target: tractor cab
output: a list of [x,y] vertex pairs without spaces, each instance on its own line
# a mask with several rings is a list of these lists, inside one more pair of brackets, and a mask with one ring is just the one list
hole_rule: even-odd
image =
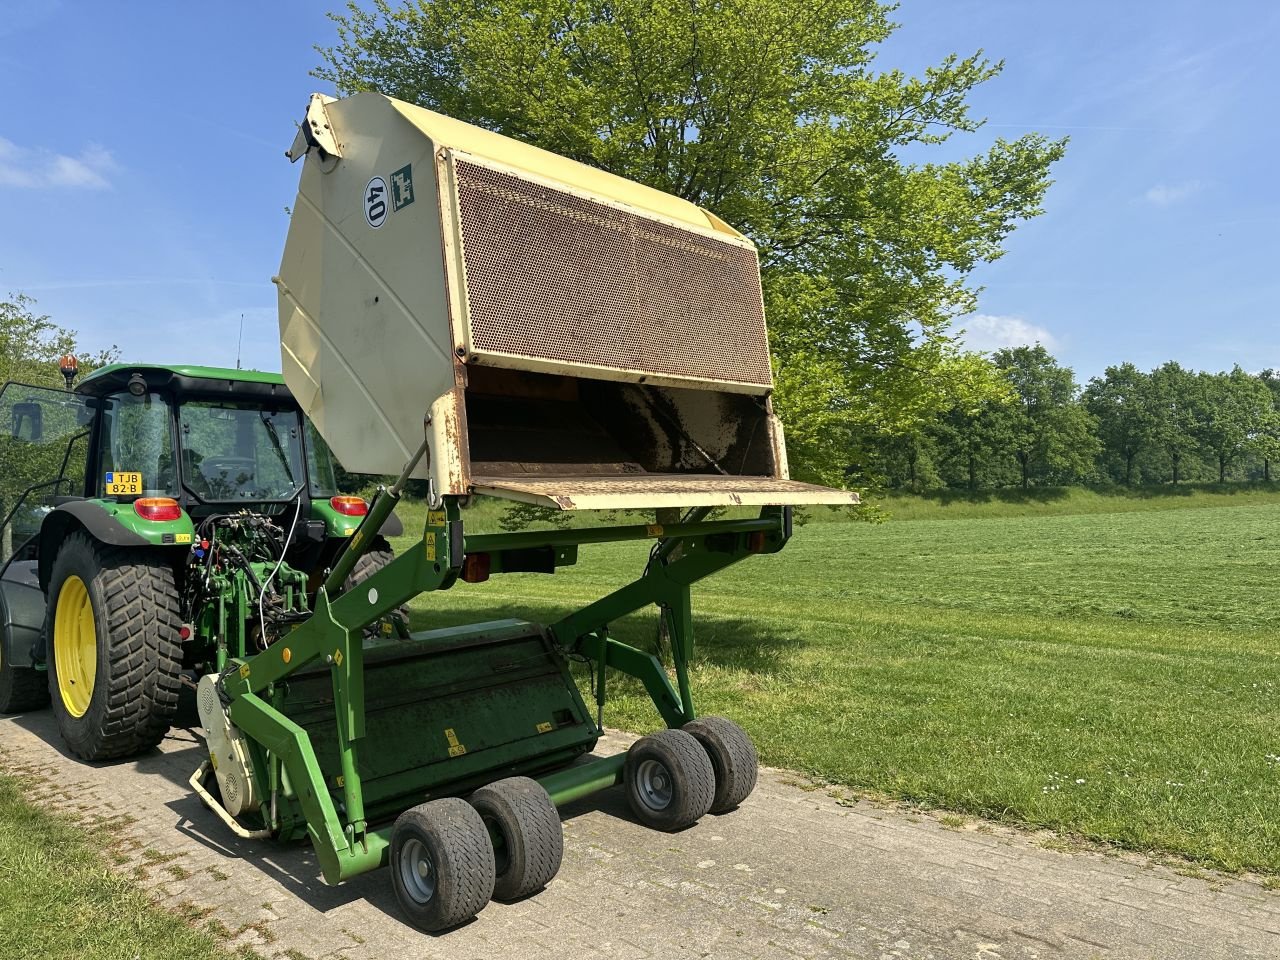
[[278,375],[191,367],[145,367],[113,365],[92,373],[77,389],[97,411],[98,426],[92,453],[95,469],[89,474],[86,495],[174,499],[193,519],[247,507],[272,512],[297,500],[328,500],[337,494],[332,460],[327,447],[303,416]]
[[[306,607],[307,599],[368,512],[362,498],[338,495],[333,457],[277,374],[203,367],[113,364],[94,371],[70,391],[11,382],[0,389],[0,711],[47,700],[44,672],[48,658],[51,593],[59,584],[58,562],[71,543],[89,544],[103,563],[124,551],[148,568],[163,568],[176,596],[175,622],[233,639],[232,654]],[[238,576],[256,588],[255,625],[200,624],[222,608],[205,594],[220,582],[227,589]],[[181,658],[183,668],[204,669],[226,654],[188,646]],[[61,692],[70,711],[78,704],[73,678]],[[378,563],[385,563],[391,548],[378,536]],[[386,536],[401,532],[396,521],[378,531]],[[282,605],[274,619],[268,604],[274,599]],[[64,665],[63,678],[76,676],[71,665]]]

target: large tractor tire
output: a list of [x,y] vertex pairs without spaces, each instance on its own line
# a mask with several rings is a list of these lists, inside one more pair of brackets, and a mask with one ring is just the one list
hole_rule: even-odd
[[168,731],[178,706],[181,663],[179,597],[172,568],[154,551],[105,546],[82,533],[74,533],[64,542],[53,563],[48,595],[48,682],[53,709],[66,744],[77,756],[91,761],[125,758],[156,746]]
[[[344,583],[343,588],[344,593],[353,591],[363,582],[390,564],[395,558],[394,550],[383,536],[376,536],[365,553],[360,556]],[[402,605],[396,609],[406,625],[409,621],[409,610],[407,605]]]

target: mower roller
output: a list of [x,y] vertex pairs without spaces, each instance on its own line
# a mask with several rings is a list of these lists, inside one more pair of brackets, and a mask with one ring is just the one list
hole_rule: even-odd
[[[692,584],[750,556],[780,552],[791,536],[794,505],[857,502],[856,494],[789,480],[782,428],[771,407],[772,378],[756,248],[722,220],[686,201],[417,107],[371,93],[339,100],[314,94],[288,157],[304,163],[277,285],[284,384],[281,391],[349,471],[394,476],[335,550],[297,557],[302,490],[235,510],[181,502],[182,546],[133,544],[131,556],[173,587],[177,605],[148,627],[146,650],[182,642],[210,752],[190,784],[224,822],[242,836],[311,841],[325,880],[334,884],[388,864],[399,902],[412,924],[442,930],[474,917],[491,898],[519,899],[549,883],[560,865],[562,840],[557,807],[620,783],[638,820],[669,832],[738,806],[755,785],[757,760],[750,738],[730,719],[696,716],[692,692]],[[549,624],[512,619],[410,633],[402,611],[416,597],[510,573],[552,573],[576,563],[583,544],[652,541],[636,579]],[[625,510],[642,522],[497,533],[468,532],[465,507],[480,493],[558,511]],[[88,602],[53,574],[73,568],[58,547],[92,542],[92,534],[65,519],[55,535],[37,539],[56,662],[61,638],[83,653],[94,622],[74,619]],[[588,759],[600,736],[611,676],[640,681],[667,728],[640,739],[624,754]],[[392,560],[383,538],[408,481],[425,481],[427,512],[420,538]],[[617,620],[656,605],[671,665],[610,635]],[[84,682],[111,682],[104,668],[66,654]],[[119,490],[97,500],[117,513],[148,498]],[[229,470],[261,471],[246,448],[226,455]],[[589,705],[569,668],[573,660],[590,666]],[[722,507],[752,507],[729,518],[711,519]],[[43,669],[38,649],[23,669]]]

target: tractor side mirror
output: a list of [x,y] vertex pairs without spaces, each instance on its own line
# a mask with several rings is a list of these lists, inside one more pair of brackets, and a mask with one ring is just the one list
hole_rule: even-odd
[[14,404],[12,411],[11,433],[12,437],[34,443],[40,441],[43,436],[43,410],[39,403],[27,401]]

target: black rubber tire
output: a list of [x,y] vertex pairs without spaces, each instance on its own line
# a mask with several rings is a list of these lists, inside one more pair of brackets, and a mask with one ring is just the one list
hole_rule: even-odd
[[[624,769],[624,781],[628,802],[635,816],[647,826],[670,832],[690,827],[709,811],[715,795],[715,773],[707,753],[692,735],[680,729],[668,729],[640,739],[629,748]],[[654,787],[659,782],[653,777],[658,777],[668,796],[663,805],[646,786]]]
[[9,640],[7,634],[0,634],[0,714],[20,713],[40,709],[49,704],[48,680],[44,673],[29,667],[17,667],[12,665],[8,645]]
[[[53,563],[48,594],[48,691],[62,736],[73,753],[88,761],[107,760],[132,756],[156,746],[169,730],[178,706],[182,652],[180,638],[179,595],[168,557],[157,550],[109,547],[79,531],[65,540]],[[77,718],[67,708],[58,689],[55,619],[61,588],[70,576],[78,576],[86,587],[96,629],[96,670],[93,691],[85,713]]]
[[712,716],[693,720],[681,727],[696,739],[706,751],[715,772],[715,794],[709,813],[718,814],[734,810],[751,794],[757,782],[759,761],[756,749],[748,734],[734,722],[724,717]]
[[517,900],[544,888],[557,874],[563,858],[563,831],[557,809],[546,790],[538,782],[526,777],[512,777],[484,786],[473,793],[469,801],[480,814],[491,836],[500,837],[501,843],[495,843],[495,862],[496,876],[494,899],[505,901]]
[[[395,554],[389,543],[382,536],[376,536],[365,553],[359,557],[343,585],[343,594],[353,590],[361,583],[390,564],[395,558]],[[396,609],[407,625],[409,621],[409,610],[407,605],[402,605]]]
[[[463,799],[453,797],[439,799],[410,808],[396,820],[391,834],[390,861],[393,884],[397,898],[409,922],[426,932],[452,928],[473,918],[492,899],[495,883],[495,857],[487,829],[479,813]],[[407,875],[416,875],[415,864],[423,852],[429,859],[433,887],[424,897]]]

